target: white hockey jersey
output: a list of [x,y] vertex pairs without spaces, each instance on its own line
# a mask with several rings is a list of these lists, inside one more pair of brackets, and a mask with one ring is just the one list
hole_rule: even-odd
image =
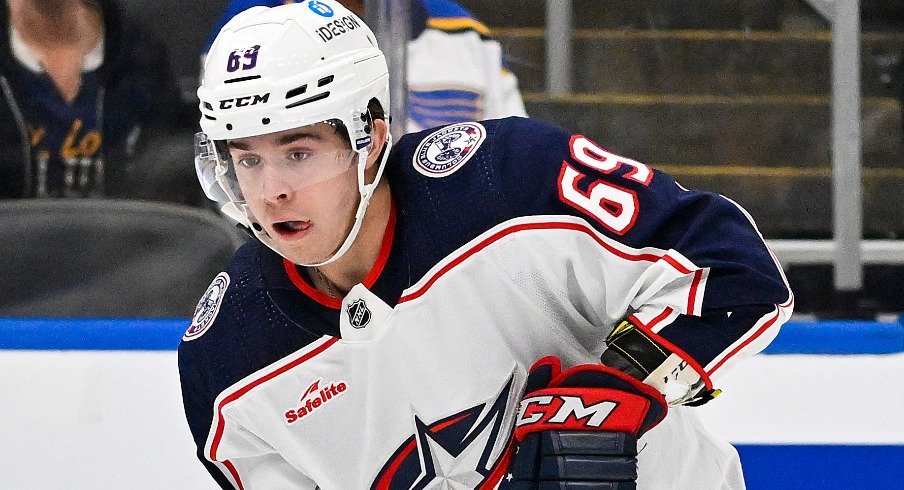
[[408,131],[413,132],[456,122],[500,118],[510,116],[526,116],[525,107],[518,88],[518,79],[504,65],[504,58],[500,44],[490,36],[490,30],[454,2],[439,0],[423,0],[428,17],[424,28],[408,45],[407,53],[408,115]]
[[[668,176],[641,163],[613,155],[591,141],[524,118],[462,123],[404,137],[392,150],[386,173],[395,200],[378,261],[369,275],[342,300],[327,297],[309,285],[297,267],[255,241],[243,247],[206,293],[178,351],[186,414],[202,461],[223,488],[264,489],[297,488],[491,488],[505,484],[513,424],[528,368],[542,356],[557,355],[565,366],[599,362],[608,332],[626,315],[673,347],[709,381],[738,360],[766,347],[790,313],[793,300],[782,273],[746,213],[733,202],[714,194],[683,189]],[[743,488],[738,456],[731,446],[706,432],[691,408],[673,407],[663,422],[639,440],[639,488]]]

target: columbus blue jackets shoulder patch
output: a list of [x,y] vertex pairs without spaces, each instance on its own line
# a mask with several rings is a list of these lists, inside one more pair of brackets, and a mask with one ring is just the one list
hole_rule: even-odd
[[221,272],[216,276],[211,284],[207,289],[197,305],[191,324],[183,336],[183,341],[188,341],[193,340],[203,335],[213,323],[218,313],[227,289],[230,283],[230,276],[225,272]]
[[486,138],[486,130],[482,124],[475,122],[466,122],[446,126],[428,135],[418,146],[413,157],[414,168],[423,175],[436,178],[443,177],[450,175],[462,167],[475,153]]

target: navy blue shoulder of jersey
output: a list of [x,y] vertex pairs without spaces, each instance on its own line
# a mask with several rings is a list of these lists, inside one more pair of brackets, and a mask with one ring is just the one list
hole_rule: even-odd
[[[749,307],[758,312],[789,301],[790,292],[780,270],[751,219],[736,203],[716,193],[684,189],[668,174],[607,152],[586,138],[527,118],[514,117],[480,122],[487,135],[474,154],[459,169],[440,177],[429,177],[416,170],[424,143],[429,143],[437,129],[407,135],[398,142],[386,172],[400,206],[400,214],[410,217],[406,232],[413,246],[408,251],[416,277],[422,275],[436,261],[485,231],[505,221],[524,216],[565,215],[580,217],[604,235],[633,248],[653,247],[664,250],[676,250],[700,268],[710,268],[702,312],[737,310]],[[684,329],[671,340],[704,362],[717,354],[723,343],[683,337],[690,329]],[[720,330],[728,344],[751,325],[746,323]],[[629,200],[608,202],[600,188]]]
[[[263,368],[310,344],[325,335],[338,335],[338,318],[311,306],[313,300],[302,295],[288,277],[281,257],[258,241],[252,239],[239,249],[224,269],[229,276],[229,283],[213,323],[202,334],[191,340],[183,340],[178,349],[178,361],[186,416],[199,451],[199,458],[206,463],[202,453],[212,419],[212,407],[217,396],[226,389],[250,374]],[[211,467],[211,474],[223,485],[221,473]]]
[[202,334],[191,340],[183,340],[179,347],[180,366],[194,365],[186,373],[208,372],[211,378],[203,381],[212,400],[224,389],[251,373],[272,363],[326,335],[338,335],[338,321],[334,318],[318,315],[319,310],[310,307],[313,301],[302,294],[290,280],[284,268],[283,258],[256,240],[250,240],[239,249],[223,270],[229,277],[229,284],[212,325]]

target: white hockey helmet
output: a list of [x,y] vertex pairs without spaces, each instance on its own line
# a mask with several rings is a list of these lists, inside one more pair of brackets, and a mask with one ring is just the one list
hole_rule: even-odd
[[371,184],[365,183],[365,169],[369,152],[382,150],[370,146],[372,125],[368,104],[374,97],[386,111],[389,107],[388,71],[385,58],[372,32],[361,19],[334,0],[308,0],[303,2],[272,7],[254,7],[237,15],[226,24],[217,36],[205,60],[201,85],[199,90],[202,132],[196,135],[196,169],[199,180],[208,198],[221,203],[223,212],[251,229],[262,242],[280,254],[267,233],[250,212],[239,188],[227,145],[228,140],[272,133],[323,122],[338,121],[347,129],[353,153],[357,158],[357,175],[360,198],[353,227],[344,241],[330,258],[320,263],[301,265],[316,266],[332,262],[347,251],[358,233],[369,201],[382,175],[392,141],[388,133],[383,156],[378,163],[377,176]]

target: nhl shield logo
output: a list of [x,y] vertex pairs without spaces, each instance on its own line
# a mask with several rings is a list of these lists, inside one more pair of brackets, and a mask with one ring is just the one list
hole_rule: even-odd
[[436,131],[423,140],[416,149],[413,159],[414,167],[418,172],[426,176],[437,178],[450,175],[462,167],[475,153],[486,137],[486,129],[478,122],[467,122],[447,126]]
[[371,318],[371,312],[367,306],[363,299],[358,299],[347,306],[347,312],[349,316],[349,321],[351,326],[357,329],[364,328],[369,322]]
[[194,340],[204,334],[213,323],[219,311],[223,299],[230,282],[230,276],[225,272],[221,272],[215,278],[202,297],[197,306],[191,324],[183,336],[184,341]]

